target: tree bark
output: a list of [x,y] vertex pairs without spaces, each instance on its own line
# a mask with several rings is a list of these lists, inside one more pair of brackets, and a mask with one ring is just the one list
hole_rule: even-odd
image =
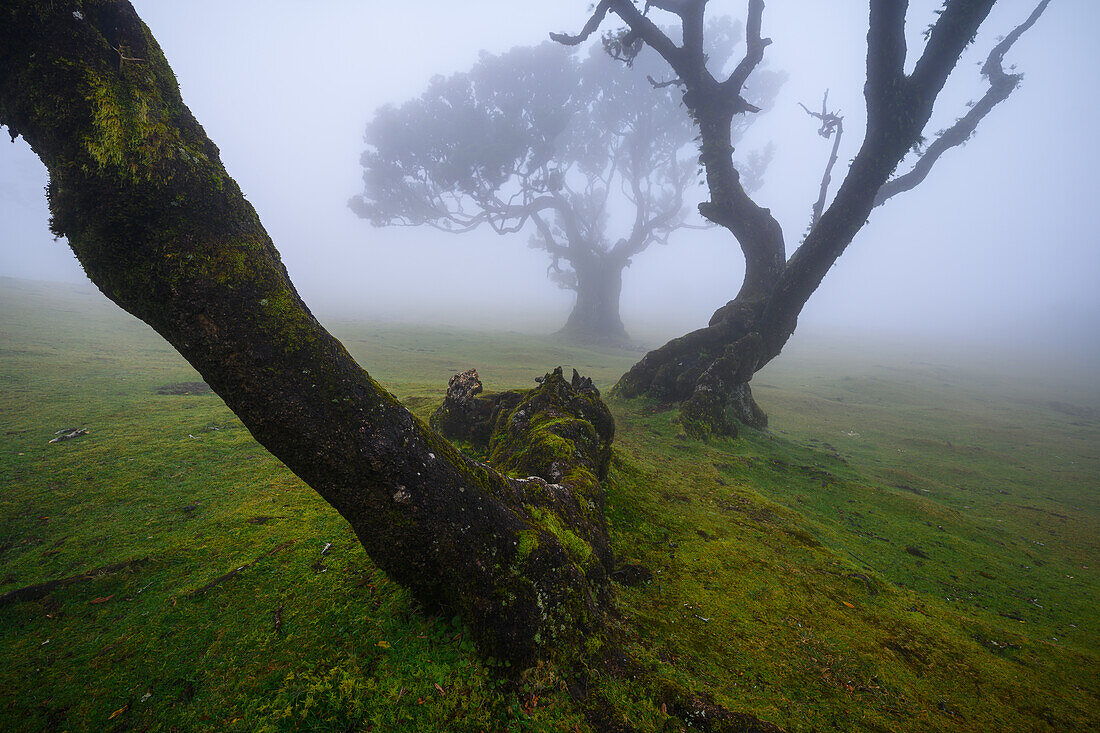
[[[591,384],[551,375],[504,417],[498,461],[511,477],[465,457],[415,417],[361,369],[302,303],[257,215],[223,167],[217,150],[180,98],[176,80],[155,40],[126,1],[95,2],[15,0],[0,10],[0,123],[27,140],[48,168],[52,230],[65,237],[93,282],[112,300],[153,327],[192,364],[260,442],[322,496],[349,522],[373,560],[424,604],[457,612],[471,625],[484,653],[522,668],[538,657],[573,653],[602,628],[611,558],[603,519],[599,467],[610,442],[609,415]],[[569,468],[558,482],[537,477],[550,454]],[[569,455],[555,455],[564,441]]]
[[625,261],[606,255],[594,253],[582,257],[578,257],[570,260],[576,274],[576,302],[565,325],[558,333],[580,343],[611,344],[627,342],[629,338],[620,316],[620,301],[622,285],[622,273],[626,265]]

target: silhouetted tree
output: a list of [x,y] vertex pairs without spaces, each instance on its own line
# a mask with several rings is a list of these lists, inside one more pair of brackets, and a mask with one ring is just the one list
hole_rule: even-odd
[[[865,93],[867,116],[865,138],[829,206],[825,207],[833,163],[828,165],[810,229],[799,247],[788,258],[779,221],[750,197],[743,172],[732,158],[734,121],[756,109],[742,94],[761,62],[770,39],[761,36],[763,0],[748,0],[746,54],[729,74],[709,62],[705,49],[705,0],[648,0],[642,8],[630,0],[600,0],[579,35],[550,34],[555,41],[576,45],[596,32],[611,12],[626,25],[607,34],[605,43],[627,61],[644,46],[654,49],[668,64],[684,89],[683,102],[698,127],[710,200],[699,205],[702,216],[733,234],[742,249],[746,264],[743,283],[735,298],[714,312],[708,325],[674,340],[649,353],[616,384],[616,393],[629,397],[644,395],[681,403],[685,428],[694,435],[736,434],[736,421],[763,427],[767,418],[753,400],[749,384],[753,374],[777,356],[795,329],[800,312],[825,275],[865,223],[874,207],[922,182],[942,153],[966,141],[983,117],[1018,86],[1021,76],[1002,69],[1003,56],[1046,8],[1050,0],[1040,1],[1031,16],[996,45],[981,69],[990,89],[963,117],[925,146],[924,132],[937,97],[962,54],[986,18],[996,0],[945,0],[935,22],[926,30],[924,47],[911,72],[906,74],[905,22],[908,3],[897,0],[870,0]],[[653,8],[676,16],[681,27],[678,42],[648,17]],[[911,171],[897,176],[894,171],[915,150]],[[828,134],[841,134],[836,120]]]
[[[356,213],[377,225],[428,225],[454,234],[485,226],[503,235],[531,230],[530,246],[546,251],[552,260],[547,272],[556,283],[576,293],[575,305],[561,333],[582,342],[614,342],[628,339],[619,313],[622,273],[636,255],[686,226],[684,194],[697,179],[691,121],[683,112],[674,86],[647,81],[647,73],[657,74],[664,62],[653,52],[632,57],[633,70],[623,67],[597,48],[582,59],[555,43],[535,47],[517,48],[499,56],[484,54],[471,71],[433,79],[423,95],[398,107],[379,108],[365,135],[370,147],[363,155],[365,192],[348,203]],[[721,64],[735,48],[741,30],[728,21],[710,25],[716,48],[711,61]],[[755,98],[760,107],[769,106],[782,82],[782,74],[762,71]],[[743,162],[758,182],[770,153],[768,148]],[[743,118],[730,139],[739,138],[753,118]],[[631,214],[616,221],[616,208]],[[621,237],[608,236],[613,229],[624,230]]]

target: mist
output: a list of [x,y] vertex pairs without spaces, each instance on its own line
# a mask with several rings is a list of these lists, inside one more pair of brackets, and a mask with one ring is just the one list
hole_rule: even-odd
[[[320,10],[291,2],[177,3],[135,0],[134,6],[158,39],[178,78],[185,101],[221,150],[224,163],[260,214],[303,298],[320,316],[399,320],[551,333],[564,322],[575,296],[546,279],[547,255],[527,247],[527,232],[501,237],[485,230],[454,236],[427,228],[374,228],[347,209],[348,198],[361,192],[363,129],[377,107],[419,96],[432,76],[469,69],[483,49],[495,53],[545,40],[549,31],[578,31],[589,3],[325,3]],[[1005,59],[1026,74],[1020,89],[989,115],[968,145],[945,155],[924,185],[879,207],[806,307],[795,339],[880,338],[914,345],[948,341],[1032,363],[1063,357],[1079,365],[1099,363],[1100,254],[1090,217],[1100,153],[1093,130],[1100,73],[1091,46],[1100,8],[1088,0],[1057,0]],[[771,209],[784,227],[788,256],[805,230],[829,147],[798,103],[815,108],[828,88],[830,106],[842,110],[846,131],[839,165],[852,158],[862,138],[866,9],[863,3],[773,3],[765,11],[763,34],[774,39],[765,54],[768,67],[789,74],[775,107],[749,131],[746,148],[775,143],[775,156],[755,201]],[[638,256],[623,277],[622,314],[628,333],[648,345],[704,325],[712,312],[736,294],[744,270],[740,252],[728,232],[688,230]],[[22,140],[0,147],[0,275],[49,281],[87,282],[71,251],[48,233],[44,168]],[[977,66],[997,39],[1028,16],[1032,2],[1001,0],[947,85],[927,133],[949,125],[985,90]],[[940,2],[912,3],[909,64],[920,51],[920,34]],[[711,11],[743,18],[744,2],[712,2]]]

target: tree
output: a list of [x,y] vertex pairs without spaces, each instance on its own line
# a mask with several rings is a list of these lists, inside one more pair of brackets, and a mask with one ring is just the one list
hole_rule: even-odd
[[[561,286],[576,292],[575,306],[560,333],[583,342],[622,342],[628,338],[619,313],[622,274],[633,258],[655,243],[666,243],[673,232],[686,226],[684,199],[697,174],[689,153],[694,133],[671,84],[655,90],[645,76],[660,73],[661,58],[651,52],[631,56],[633,69],[626,69],[597,48],[582,59],[559,45],[548,43],[536,47],[516,48],[500,56],[485,54],[469,72],[434,78],[419,99],[379,109],[365,132],[370,147],[362,156],[365,192],[349,201],[350,208],[376,226],[430,226],[454,234],[485,226],[502,235],[533,229],[530,244],[551,256],[548,275]],[[713,63],[723,64],[734,48],[741,30],[728,21],[710,24]],[[762,70],[755,101],[762,109],[771,105],[783,75]],[[771,152],[767,150],[751,155],[744,165],[759,180]],[[629,222],[615,220],[616,205],[633,212]],[[753,118],[743,118],[731,139],[740,138]],[[608,236],[615,224],[625,230],[621,237]]]
[[259,441],[345,517],[375,563],[426,606],[462,614],[485,655],[510,663],[517,672],[537,658],[558,654],[573,658],[602,637],[611,561],[600,482],[610,456],[613,420],[590,381],[551,372],[538,388],[520,394],[493,431],[493,455],[500,472],[466,457],[415,417],[356,364],[341,344],[322,328],[298,296],[258,216],[220,162],[219,152],[182,101],[175,77],[152,35],[125,0],[39,2],[16,0],[0,11],[0,123],[25,139],[48,168],[52,231],[66,238],[91,279],[110,299],[160,332],[199,372]]
[[[753,374],[777,356],[796,328],[797,319],[808,299],[878,205],[922,182],[943,153],[965,142],[995,105],[1007,98],[1020,82],[1021,75],[1003,71],[1003,56],[1044,11],[1050,0],[1041,0],[1030,17],[995,45],[981,70],[990,89],[963,117],[925,146],[924,132],[938,94],[996,0],[946,0],[925,35],[925,45],[910,74],[905,73],[907,3],[894,0],[870,0],[865,95],[867,118],[865,137],[830,205],[825,208],[835,155],[827,167],[809,231],[799,247],[787,258],[782,228],[770,212],[751,199],[743,173],[732,158],[731,126],[739,117],[756,110],[743,96],[745,86],[760,64],[770,40],[762,36],[763,0],[749,0],[746,51],[737,66],[728,74],[709,64],[704,49],[706,0],[648,0],[641,10],[630,0],[600,0],[580,34],[550,34],[555,41],[577,45],[598,30],[611,12],[626,25],[608,34],[627,59],[645,45],[653,49],[668,63],[684,90],[683,101],[700,132],[700,155],[711,199],[698,206],[703,217],[729,231],[740,245],[746,264],[742,286],[736,296],[713,314],[707,326],[678,338],[647,354],[616,384],[615,391],[626,398],[643,395],[680,403],[685,429],[693,435],[736,434],[738,422],[763,428],[767,418],[753,400],[749,385]],[[676,15],[682,32],[679,45],[649,18],[651,8]],[[822,108],[823,134],[840,136],[839,118]],[[894,175],[913,150],[914,163],[907,173]]]

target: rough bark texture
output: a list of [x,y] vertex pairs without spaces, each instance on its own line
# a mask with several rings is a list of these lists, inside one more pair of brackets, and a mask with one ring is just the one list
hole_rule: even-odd
[[[70,244],[92,281],[112,300],[156,329],[193,365],[261,443],[345,516],[374,561],[425,605],[459,612],[472,627],[485,653],[521,668],[539,655],[574,652],[601,629],[610,562],[597,473],[608,447],[588,419],[610,420],[596,393],[577,380],[571,385],[557,374],[526,395],[502,429],[496,461],[518,477],[512,478],[465,457],[416,418],[363,371],[302,303],[256,213],[221,165],[218,150],[182,102],[175,78],[155,40],[127,2],[18,0],[0,8],[0,123],[27,140],[48,168],[52,228]],[[549,454],[568,466],[561,479],[537,478]]]
[[[1030,18],[994,48],[981,72],[990,81],[990,92],[925,152],[912,173],[889,180],[899,164],[920,141],[935,100],[962,53],[986,17],[996,0],[947,0],[930,30],[922,54],[909,75],[904,72],[906,53],[904,28],[907,4],[890,0],[870,0],[865,96],[868,117],[865,138],[830,206],[824,206],[831,168],[827,172],[810,231],[799,248],[787,260],[781,227],[768,210],[757,205],[747,194],[731,157],[730,130],[734,116],[757,110],[741,96],[747,80],[760,63],[769,40],[761,36],[763,0],[749,0],[745,58],[721,81],[707,69],[702,36],[706,1],[646,3],[641,9],[632,0],[603,0],[579,35],[553,34],[555,40],[573,45],[592,35],[611,12],[628,25],[622,44],[647,43],[673,68],[685,90],[683,101],[700,129],[700,160],[706,171],[710,200],[699,205],[703,216],[729,231],[740,245],[746,261],[744,280],[736,297],[714,313],[707,327],[673,340],[648,354],[618,382],[614,391],[626,397],[646,395],[662,401],[681,403],[686,431],[694,435],[735,434],[738,422],[759,427],[767,422],[748,389],[753,374],[777,356],[797,326],[797,318],[813,292],[868,219],[872,209],[893,194],[916,186],[942,152],[965,141],[983,116],[1014,89],[1020,77],[1004,73],[1000,63],[1009,47],[1040,15],[1050,0],[1042,0]],[[677,46],[648,16],[653,7],[679,16],[683,41]]]
[[430,417],[430,426],[448,439],[468,443],[474,446],[487,448],[492,434],[492,430],[501,411],[513,409],[523,398],[524,392],[514,391],[485,394],[476,368],[451,376],[444,402]]

